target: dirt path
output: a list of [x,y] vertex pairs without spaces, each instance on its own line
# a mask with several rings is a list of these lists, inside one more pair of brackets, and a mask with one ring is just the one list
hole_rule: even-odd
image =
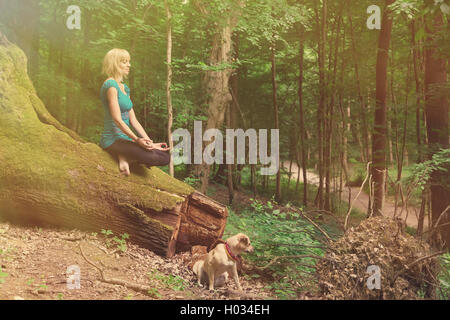
[[[351,196],[351,200],[353,202],[353,207],[363,212],[367,212],[368,208],[369,198],[368,194],[363,191],[361,193],[355,201],[354,200],[359,193],[360,187],[351,187],[350,190]],[[401,216],[402,220],[406,220],[406,225],[413,228],[417,228],[418,220],[419,208],[408,206],[408,213],[404,209],[402,213],[401,207],[397,207],[397,216]],[[394,217],[395,205],[392,199],[386,198],[383,210],[383,214],[386,216]],[[307,182],[319,186],[319,176],[315,173],[308,170],[307,173]],[[299,168],[295,162],[293,162],[291,170],[292,174],[290,179],[296,180]],[[344,187],[341,197],[343,201],[348,201],[349,197],[349,187]],[[283,161],[282,165],[288,172],[289,170],[290,161]],[[428,225],[427,219],[424,220],[424,229],[427,229]],[[303,176],[301,171],[300,174],[300,182],[303,182]]]

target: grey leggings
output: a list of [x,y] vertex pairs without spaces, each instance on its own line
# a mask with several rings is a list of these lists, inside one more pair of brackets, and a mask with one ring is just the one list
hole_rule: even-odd
[[168,165],[170,161],[170,155],[169,151],[153,150],[147,150],[139,146],[138,144],[128,140],[118,139],[112,145],[104,149],[109,153],[117,157],[119,154],[127,158],[128,160],[137,162],[145,165],[149,167],[152,166],[161,166]]

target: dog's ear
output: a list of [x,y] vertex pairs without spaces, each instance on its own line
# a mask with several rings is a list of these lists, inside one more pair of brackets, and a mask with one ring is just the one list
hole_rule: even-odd
[[242,235],[239,237],[239,241],[244,244],[247,245],[249,245],[250,242],[248,237],[246,235]]

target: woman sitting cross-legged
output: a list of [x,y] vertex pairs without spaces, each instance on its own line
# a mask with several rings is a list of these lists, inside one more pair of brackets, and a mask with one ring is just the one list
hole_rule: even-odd
[[[120,49],[113,49],[106,54],[103,63],[103,73],[109,77],[103,84],[100,91],[100,97],[103,104],[105,113],[104,122],[104,130],[100,142],[100,146],[114,156],[118,157],[120,172],[127,176],[130,174],[129,166],[129,162],[135,162],[144,164],[148,167],[153,166],[163,166],[169,164],[170,160],[170,150],[165,143],[154,143],[148,136],[136,117],[133,109],[133,105],[130,95],[130,89],[121,81],[129,74],[130,68],[130,55],[126,50]],[[140,136],[136,136],[130,128],[130,124]]]

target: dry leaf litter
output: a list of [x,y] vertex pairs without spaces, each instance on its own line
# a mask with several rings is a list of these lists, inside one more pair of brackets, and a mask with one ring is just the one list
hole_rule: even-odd
[[[402,225],[392,219],[384,217],[371,217],[361,223],[358,227],[349,229],[339,240],[331,243],[325,256],[335,262],[324,260],[319,262],[317,266],[320,291],[326,299],[420,299],[420,292],[433,292],[438,265],[436,256],[416,263],[418,259],[434,254],[429,245],[416,239],[403,231]],[[372,265],[379,266],[381,277],[380,289],[376,289],[376,284],[374,274],[367,273],[367,268]]]

